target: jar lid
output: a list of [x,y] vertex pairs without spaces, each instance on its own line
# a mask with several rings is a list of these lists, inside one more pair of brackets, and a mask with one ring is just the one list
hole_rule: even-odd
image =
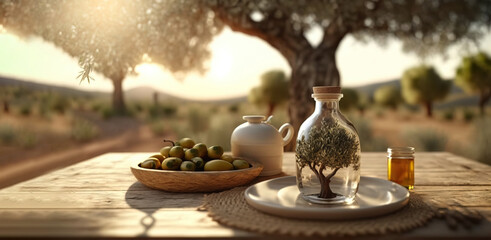
[[312,97],[316,99],[317,100],[338,100],[342,98],[344,96],[341,92],[341,87],[337,86],[314,86],[313,88],[313,92]]
[[323,93],[341,93],[341,87],[337,86],[314,86],[313,88],[313,92],[314,94]]

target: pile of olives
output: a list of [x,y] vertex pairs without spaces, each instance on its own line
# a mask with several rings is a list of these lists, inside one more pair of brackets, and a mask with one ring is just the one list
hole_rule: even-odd
[[172,146],[166,146],[161,149],[159,154],[152,155],[147,159],[139,163],[139,167],[150,169],[174,170],[189,171],[221,171],[250,168],[250,164],[246,161],[242,159],[235,159],[233,156],[225,154],[221,146],[214,146],[208,147],[203,143],[196,143],[190,138],[184,138],[175,142],[168,140],[163,141],[172,143]]

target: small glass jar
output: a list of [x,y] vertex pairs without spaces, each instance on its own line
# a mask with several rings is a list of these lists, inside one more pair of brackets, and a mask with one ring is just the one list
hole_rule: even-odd
[[414,157],[415,149],[412,147],[392,147],[387,150],[388,154],[387,159],[387,174],[388,180],[399,184],[409,189],[410,190],[414,189]]
[[339,102],[343,95],[340,91],[340,87],[329,87],[314,87],[314,94],[312,95],[316,103],[314,112],[309,118],[304,121],[299,130],[296,148],[296,181],[302,198],[312,203],[325,204],[349,204],[353,202],[357,191],[360,178],[360,143],[358,135],[352,123],[347,120],[339,110]]

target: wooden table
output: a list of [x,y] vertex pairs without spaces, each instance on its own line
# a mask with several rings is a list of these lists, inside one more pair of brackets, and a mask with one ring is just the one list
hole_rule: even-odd
[[[179,238],[259,238],[270,239],[272,236],[263,236],[222,226],[209,218],[206,211],[196,210],[203,202],[203,194],[178,194],[149,189],[136,181],[129,170],[129,160],[146,158],[150,153],[108,153],[83,162],[4,189],[0,190],[0,237],[60,237],[64,238],[71,237],[123,238],[132,237]],[[468,239],[473,238],[491,238],[491,167],[486,165],[444,152],[438,153],[417,153],[415,163],[415,191],[428,199],[439,200],[450,204],[454,201],[471,209],[479,210],[486,218],[484,222],[470,230],[460,228],[456,231],[450,230],[443,220],[435,219],[426,226],[397,236],[386,236],[399,238],[416,239],[440,237]],[[386,160],[385,153],[362,153],[362,175],[386,178]],[[294,153],[286,153],[284,157],[284,173],[294,175]]]

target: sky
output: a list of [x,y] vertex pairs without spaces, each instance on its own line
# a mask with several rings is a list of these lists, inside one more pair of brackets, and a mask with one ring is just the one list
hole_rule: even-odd
[[[209,71],[203,75],[191,74],[179,81],[162,67],[148,63],[137,66],[137,76],[130,76],[122,83],[125,90],[141,86],[149,86],[161,91],[189,99],[219,99],[245,95],[254,87],[259,84],[261,74],[271,69],[281,69],[290,75],[290,69],[286,61],[276,50],[260,39],[243,34],[234,32],[227,28],[209,44],[213,55],[208,63]],[[89,91],[112,91],[112,84],[109,80],[98,74],[93,74],[95,81],[80,83],[76,78],[80,70],[77,60],[71,57],[55,46],[38,38],[21,39],[11,34],[0,26],[0,76],[14,77],[35,82],[58,85]],[[337,62],[341,76],[342,87],[352,87],[399,78],[407,68],[421,64],[421,60],[413,54],[403,54],[401,43],[395,40],[389,42],[388,46],[382,47],[373,42],[363,43],[358,42],[348,35],[341,43],[337,52]],[[457,46],[449,49],[447,59],[437,56],[426,60],[426,64],[433,64],[443,78],[452,78],[462,56],[469,54]],[[491,55],[491,32],[482,39],[480,46],[482,50]],[[314,30],[307,36],[311,42],[317,42],[322,34]]]

